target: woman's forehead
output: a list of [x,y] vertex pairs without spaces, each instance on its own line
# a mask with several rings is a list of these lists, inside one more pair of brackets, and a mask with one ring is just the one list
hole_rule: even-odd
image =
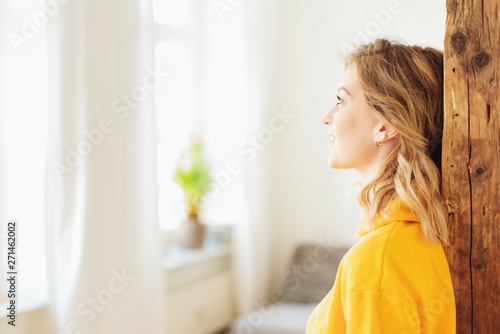
[[349,65],[351,66],[347,67],[342,78],[341,82],[340,82],[338,90],[343,90],[351,96],[355,96],[358,90],[359,90],[356,83],[356,76],[357,74],[356,69],[354,65]]

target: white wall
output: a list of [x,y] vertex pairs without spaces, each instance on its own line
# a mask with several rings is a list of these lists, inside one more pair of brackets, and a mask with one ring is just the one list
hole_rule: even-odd
[[[361,238],[355,234],[356,225],[362,215],[354,195],[348,196],[345,192],[353,177],[357,177],[355,170],[333,170],[328,166],[327,127],[320,121],[336,100],[335,94],[343,72],[343,63],[340,57],[343,44],[354,44],[354,39],[363,42],[360,31],[371,37],[396,37],[413,44],[431,45],[442,50],[445,30],[445,0],[378,0],[374,1],[302,0],[277,0],[277,36],[276,82],[274,106],[286,106],[289,112],[297,115],[286,130],[279,134],[269,147],[271,159],[270,183],[273,222],[272,287],[279,287],[282,282],[284,271],[289,264],[294,247],[300,242],[327,240],[334,244],[350,246]],[[371,13],[389,9],[394,12],[379,23]]]

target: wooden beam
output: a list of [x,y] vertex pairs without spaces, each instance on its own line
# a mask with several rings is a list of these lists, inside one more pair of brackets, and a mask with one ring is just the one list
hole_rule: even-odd
[[449,263],[454,286],[457,309],[457,333],[500,333],[500,111],[500,79],[500,25],[499,21],[500,5],[499,0],[447,0],[446,32],[444,46],[444,97],[445,101],[442,162],[442,193],[448,209],[448,223],[451,235],[450,244],[445,250]]

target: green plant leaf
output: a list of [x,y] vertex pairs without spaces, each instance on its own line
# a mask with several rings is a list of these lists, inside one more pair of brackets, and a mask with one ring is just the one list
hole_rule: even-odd
[[190,152],[193,158],[191,165],[188,169],[183,169],[179,166],[175,172],[173,177],[174,181],[180,185],[184,192],[185,198],[185,203],[189,214],[194,215],[198,215],[202,203],[203,197],[209,190],[213,182],[213,180],[210,174],[210,167],[203,155],[203,149],[201,140],[192,144]]

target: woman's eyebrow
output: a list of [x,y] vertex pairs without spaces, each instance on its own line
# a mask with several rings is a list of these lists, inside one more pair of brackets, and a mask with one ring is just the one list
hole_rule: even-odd
[[347,90],[345,87],[341,86],[338,90],[339,93],[341,91],[339,90],[344,90],[347,94],[347,95],[351,96],[351,95]]

